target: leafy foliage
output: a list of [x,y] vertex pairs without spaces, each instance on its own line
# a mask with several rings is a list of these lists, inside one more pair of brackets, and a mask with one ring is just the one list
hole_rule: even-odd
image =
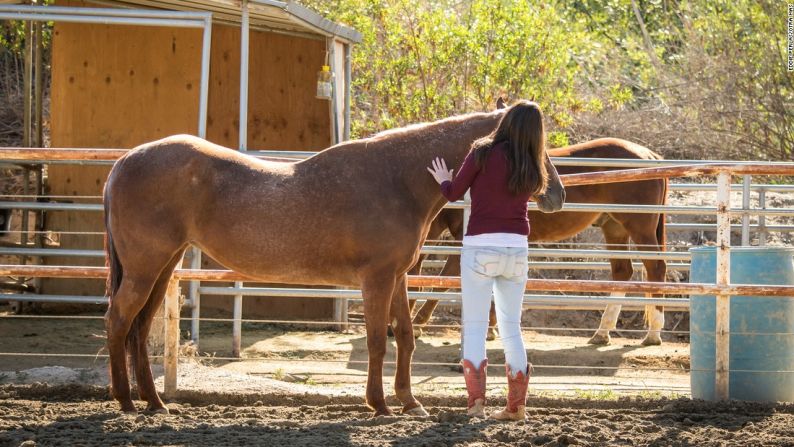
[[771,1],[737,0],[577,0],[565,2],[553,0],[306,0],[306,4],[333,20],[350,24],[362,33],[364,41],[354,49],[353,136],[363,136],[382,129],[464,112],[491,109],[498,95],[537,100],[549,116],[551,144],[560,145],[600,136],[619,136],[638,141],[673,157],[694,157],[791,159],[794,136],[792,76],[785,71],[785,4]]
[[[558,146],[603,136],[620,137],[636,141],[673,158],[793,159],[794,155],[794,76],[786,70],[786,3],[766,0],[302,0],[305,4],[334,21],[348,24],[362,33],[364,41],[353,50],[352,136],[361,137],[387,128],[472,111],[492,109],[497,97],[533,99],[539,103],[548,117],[550,144]],[[22,51],[25,38],[22,22],[7,21],[0,23],[0,87],[11,105],[20,91]],[[49,46],[50,26],[44,28],[45,47]]]
[[406,0],[314,0],[308,4],[335,20],[348,23],[363,34],[363,42],[354,49],[353,67],[355,84],[353,135],[360,136],[382,129],[411,122],[431,120],[467,111],[491,109],[498,94],[513,98],[526,98],[538,101],[552,119],[562,125],[571,122],[570,111],[586,106],[575,93],[573,80],[580,69],[573,53],[586,49],[587,37],[583,27],[566,21],[560,9],[547,4],[539,8],[523,0],[475,0],[462,2],[450,0],[417,2]]

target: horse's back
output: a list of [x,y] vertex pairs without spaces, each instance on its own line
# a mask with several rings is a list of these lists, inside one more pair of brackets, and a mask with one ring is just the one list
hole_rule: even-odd
[[592,140],[564,147],[549,150],[549,156],[555,157],[607,158],[646,159],[662,159],[662,156],[647,148],[639,144],[630,141],[617,138],[599,138]]

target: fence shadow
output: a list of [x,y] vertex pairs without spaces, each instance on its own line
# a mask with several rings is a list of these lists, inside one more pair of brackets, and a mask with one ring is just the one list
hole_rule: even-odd
[[[613,369],[624,365],[626,353],[643,348],[639,345],[626,346],[604,350],[596,346],[584,344],[564,348],[547,350],[533,349],[531,338],[525,342],[530,363],[544,367],[535,369],[534,376],[592,375],[603,376],[615,376],[617,371]],[[460,375],[458,364],[460,360],[460,343],[433,345],[421,338],[416,340],[416,350],[413,357],[413,371],[417,374],[444,377]],[[365,336],[351,338],[352,349],[346,367],[354,370],[367,371],[368,350]],[[489,365],[503,365],[505,361],[500,342],[496,341],[496,346],[488,346]],[[388,339],[385,362],[394,362],[396,358],[396,342],[392,339]],[[384,368],[384,374],[394,374],[394,365],[386,364]],[[426,365],[422,363],[438,364],[439,363],[452,365]],[[551,369],[547,366],[559,366]],[[589,367],[604,368],[595,369]]]

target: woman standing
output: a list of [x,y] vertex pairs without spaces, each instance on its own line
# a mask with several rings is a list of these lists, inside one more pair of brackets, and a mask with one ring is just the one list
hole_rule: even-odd
[[462,362],[468,395],[468,415],[484,418],[487,361],[485,348],[491,294],[494,298],[498,325],[505,355],[508,386],[507,406],[504,410],[495,412],[491,417],[501,420],[523,420],[530,369],[520,329],[523,296],[527,278],[527,242],[529,231],[527,200],[546,191],[548,175],[545,165],[545,136],[542,112],[535,102],[522,101],[510,107],[492,134],[474,142],[458,173],[454,178],[443,159],[436,158],[428,169],[438,183],[444,196],[450,201],[459,200],[469,188],[471,192],[471,213],[464,238],[461,258],[462,318]]

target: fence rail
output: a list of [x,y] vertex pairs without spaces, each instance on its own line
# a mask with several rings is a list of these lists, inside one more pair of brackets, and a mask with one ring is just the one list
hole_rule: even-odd
[[[651,294],[682,295],[692,294],[703,295],[754,295],[782,297],[794,296],[794,286],[780,285],[745,285],[741,284],[719,285],[700,283],[679,283],[632,281],[563,280],[547,279],[528,279],[525,290],[530,291],[569,292],[597,292],[601,293],[626,292]],[[0,276],[52,277],[65,278],[106,278],[108,271],[106,267],[82,267],[26,265],[0,265]],[[209,270],[175,269],[173,276],[174,280],[191,280],[223,282],[238,281],[261,282],[262,280],[229,270]],[[460,277],[446,276],[408,275],[407,280],[407,287],[430,287],[442,289],[460,288]],[[305,296],[300,294],[322,293],[325,289],[300,289],[291,296]],[[212,293],[223,294],[235,294],[222,292],[219,289],[234,290],[227,288],[218,288]],[[427,296],[436,296],[437,292],[427,292]],[[273,289],[264,290],[297,290],[295,289]],[[352,290],[344,293],[357,293]],[[335,291],[341,291],[337,289],[327,289]]]

